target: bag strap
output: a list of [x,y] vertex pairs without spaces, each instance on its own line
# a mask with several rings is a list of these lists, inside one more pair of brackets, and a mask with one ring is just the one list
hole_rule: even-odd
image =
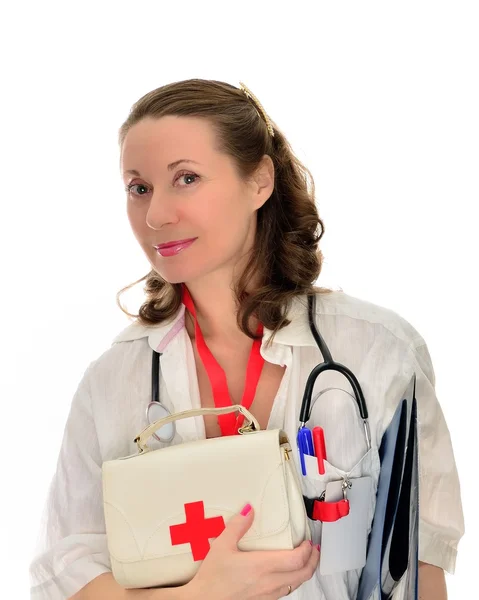
[[153,433],[163,426],[174,421],[186,418],[209,414],[220,415],[240,411],[249,422],[244,425],[239,431],[241,434],[256,431],[260,431],[261,428],[256,418],[242,405],[231,405],[231,406],[219,408],[208,408],[194,409],[178,412],[158,420],[146,427],[133,441],[138,444],[139,452],[141,453],[148,449],[146,443]]

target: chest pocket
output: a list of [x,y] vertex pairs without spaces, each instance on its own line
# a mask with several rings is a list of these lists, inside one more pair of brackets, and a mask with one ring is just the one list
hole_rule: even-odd
[[[378,449],[374,446],[369,449],[353,467],[353,468],[347,471],[339,468],[328,461],[324,459],[324,474],[319,474],[317,458],[313,456],[305,456],[306,476],[301,476],[303,495],[308,498],[319,500],[325,492],[327,484],[331,482],[368,476],[372,477],[372,483],[369,501],[369,509],[367,523],[367,536],[370,533],[376,504],[376,497],[380,468],[380,461]],[[309,523],[311,528],[313,543],[320,544],[321,540],[322,522],[317,520],[309,519]]]

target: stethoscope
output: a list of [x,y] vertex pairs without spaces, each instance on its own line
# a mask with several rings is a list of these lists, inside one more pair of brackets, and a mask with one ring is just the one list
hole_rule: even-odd
[[[323,371],[333,370],[339,372],[347,378],[354,392],[354,398],[357,404],[363,423],[368,451],[371,447],[371,438],[368,417],[368,411],[361,387],[357,379],[350,369],[338,362],[334,361],[328,347],[316,327],[313,316],[316,312],[316,295],[308,296],[309,325],[313,336],[323,356],[324,362],[317,365],[311,372],[307,380],[302,401],[298,429],[305,427],[311,416],[311,411],[315,401],[325,390],[316,395],[314,401],[312,401],[313,388],[317,378]],[[152,358],[152,399],[147,408],[146,414],[148,422],[151,424],[162,418],[169,416],[171,413],[168,408],[161,403],[159,397],[159,378],[161,354],[153,349]],[[173,441],[176,431],[175,422],[164,425],[158,432],[152,434],[161,443]]]

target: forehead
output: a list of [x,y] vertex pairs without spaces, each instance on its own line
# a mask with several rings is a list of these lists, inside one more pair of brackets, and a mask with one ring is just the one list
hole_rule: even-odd
[[162,166],[166,169],[168,163],[184,157],[198,162],[218,160],[219,156],[215,149],[215,138],[213,129],[209,123],[204,119],[188,117],[179,117],[169,115],[158,119],[146,118],[133,126],[128,132],[123,143],[121,158],[122,170],[138,168],[139,164],[145,168]]

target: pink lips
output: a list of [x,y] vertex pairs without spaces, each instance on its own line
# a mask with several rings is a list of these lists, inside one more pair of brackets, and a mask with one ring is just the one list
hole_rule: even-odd
[[172,256],[177,254],[183,250],[191,245],[198,238],[194,238],[189,240],[181,240],[177,242],[159,245],[155,247],[160,255],[166,257]]

